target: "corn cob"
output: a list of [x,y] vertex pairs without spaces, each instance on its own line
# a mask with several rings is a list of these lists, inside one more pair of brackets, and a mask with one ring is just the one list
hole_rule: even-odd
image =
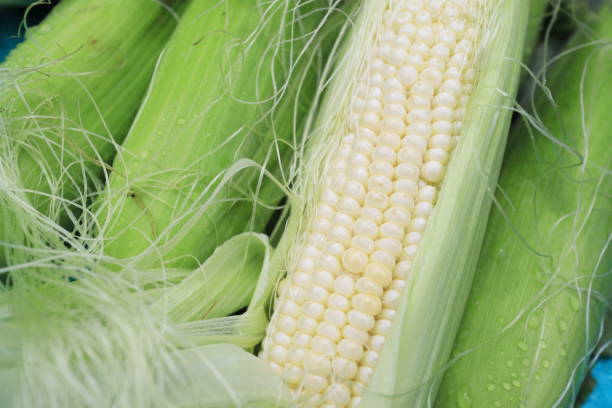
[[612,123],[608,110],[610,103],[612,52],[611,7],[605,4],[596,17],[589,17],[547,74],[548,89],[536,93],[535,108],[511,134],[511,143],[502,168],[497,208],[492,212],[472,291],[454,348],[455,359],[444,379],[436,405],[447,408],[462,395],[468,396],[474,407],[568,407],[574,403],[594,348],[603,331],[603,319],[612,295],[610,239],[612,209],[609,195],[612,185],[609,171],[612,154],[609,135]]
[[162,265],[176,267],[193,267],[210,255],[215,248],[233,235],[246,230],[261,231],[284,194],[274,180],[286,183],[291,176],[291,154],[301,146],[300,137],[306,110],[315,98],[316,65],[321,63],[316,45],[321,27],[329,17],[330,11],[319,2],[277,0],[266,3],[231,0],[217,4],[201,0],[193,3],[186,12],[162,59],[155,75],[150,93],[124,145],[126,155],[116,158],[108,196],[99,202],[103,235],[108,238],[104,252],[117,258],[139,256],[138,263],[143,267]]
[[[344,111],[332,110],[334,117],[346,117],[345,121],[325,134],[342,140],[334,149],[324,142],[323,151],[329,152],[329,160],[323,160],[320,184],[312,210],[305,209],[309,216],[293,258],[289,260],[289,277],[281,283],[274,311],[260,355],[296,394],[300,405],[328,407],[359,406],[372,380],[386,340],[403,302],[402,294],[410,284],[418,259],[419,249],[438,200],[453,149],[458,144],[476,81],[501,83],[496,72],[489,77],[478,77],[479,55],[484,43],[494,44],[497,36],[486,31],[494,28],[506,34],[513,18],[517,17],[519,38],[516,47],[499,47],[515,58],[520,57],[527,15],[516,3],[506,6],[494,1],[415,1],[366,2],[359,24],[385,27],[376,35],[356,35],[350,46],[364,47],[365,68],[358,75],[359,82],[349,91],[350,107]],[[482,164],[495,176],[509,116],[484,110],[470,115],[492,120],[479,128],[470,123],[470,131],[485,132],[495,127],[490,141],[483,140],[476,150],[489,146]],[[405,406],[423,396],[405,396],[395,399],[364,401],[365,406]],[[465,183],[467,189],[477,189],[475,208],[488,211],[487,199],[481,185],[490,183],[476,176],[476,184]],[[508,94],[515,92],[518,69],[515,63],[511,69],[501,65],[494,67],[508,73]],[[434,371],[449,350],[451,343],[442,345],[427,374]],[[466,289],[462,284],[448,293],[460,308]],[[478,242],[482,228],[479,223],[466,229],[466,235]],[[415,380],[411,378],[376,383],[382,389]],[[470,249],[458,257],[458,264],[469,271]],[[445,311],[436,311],[430,316],[421,315],[422,319],[444,316]],[[495,22],[506,11],[508,20],[497,26]],[[319,164],[321,151],[314,147],[314,162]],[[462,152],[462,159],[474,160],[473,152]],[[385,370],[379,375],[394,378],[397,372]],[[448,332],[452,337],[455,324],[450,322]],[[334,100],[330,106],[343,106],[342,101]],[[478,93],[485,100],[490,100],[490,94]],[[476,171],[463,169],[457,173],[468,173]],[[466,211],[470,218],[476,214]]]
[[[26,40],[17,46],[0,67],[0,169],[1,201],[4,207],[0,214],[0,241],[19,243],[19,231],[28,229],[27,221],[37,218],[37,212],[66,227],[78,222],[79,215],[105,176],[104,163],[112,159],[117,144],[122,141],[142,99],[157,57],[174,27],[174,17],[168,10],[173,1],[164,6],[149,0],[122,1],[118,0],[67,0],[58,4],[41,24],[28,30]],[[32,208],[27,215],[9,210],[13,207],[23,207],[21,201]],[[8,249],[3,246],[0,250],[0,262]]]

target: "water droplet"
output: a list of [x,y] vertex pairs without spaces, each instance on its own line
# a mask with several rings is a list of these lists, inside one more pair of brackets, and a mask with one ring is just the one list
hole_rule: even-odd
[[521,382],[519,380],[516,380],[512,381],[512,383],[515,387],[519,387],[521,386]]
[[542,340],[539,344],[542,349],[546,349],[548,346],[546,342],[547,341]]
[[176,123],[177,123],[177,125],[181,126],[185,124],[186,122],[187,121],[183,118],[179,118]]
[[495,401],[494,404],[495,407],[501,407],[501,403],[499,401]]
[[459,394],[457,401],[459,408],[471,408],[472,404],[472,400],[469,393],[469,390],[466,386]]
[[546,368],[550,367],[550,363],[551,364],[549,360],[545,359],[544,361],[543,359],[542,365],[545,369]]
[[45,24],[40,27],[40,32],[44,34],[44,33],[48,33],[52,30],[52,26],[48,24]]
[[541,377],[539,376],[541,375],[537,374],[535,375],[535,379],[539,381]]
[[512,367],[514,364],[515,363],[511,360],[507,360],[506,363],[506,364],[508,367]]
[[504,319],[503,317],[499,317],[498,316],[497,321],[500,325],[504,325]]
[[568,323],[565,320],[561,319],[558,322],[558,326],[561,331],[567,331],[568,327]]
[[487,375],[487,379],[490,381],[494,380],[493,379],[493,376],[491,375]]
[[529,359],[525,358],[526,359],[523,359],[521,363],[522,363],[522,365],[526,367],[529,366],[530,362]]
[[528,350],[528,346],[526,342],[522,341],[518,343],[518,348],[523,351],[527,351]]
[[511,388],[511,387],[510,383],[509,383],[506,382],[502,384],[503,388],[507,390],[510,390]]
[[534,315],[529,319],[528,324],[528,326],[532,328],[537,328],[539,323],[539,322],[538,318]]
[[567,354],[567,350],[565,348],[561,348],[560,351],[559,350],[561,356],[566,356]]
[[511,373],[511,377],[514,378],[516,378],[518,376],[516,372],[512,372],[514,373]]
[[142,155],[140,155],[142,159],[146,159],[149,155],[150,154],[149,150],[145,150],[140,154]]
[[486,387],[487,390],[490,391],[494,391],[496,388],[494,384],[488,384]]

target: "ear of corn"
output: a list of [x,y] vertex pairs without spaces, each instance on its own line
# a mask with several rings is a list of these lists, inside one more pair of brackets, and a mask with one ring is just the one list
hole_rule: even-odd
[[102,232],[108,239],[104,252],[118,258],[141,256],[137,261],[141,266],[195,266],[228,238],[245,230],[261,231],[284,194],[282,187],[291,177],[291,153],[301,148],[300,136],[307,107],[316,99],[314,79],[319,61],[315,45],[319,39],[317,34],[331,13],[321,2],[275,0],[265,3],[230,0],[222,2],[197,1],[187,10],[158,67],[148,96],[124,145],[124,153],[115,160],[108,198],[99,202],[102,219]]
[[610,171],[612,118],[609,114],[612,58],[612,9],[605,4],[594,19],[592,15],[555,61],[547,75],[547,89],[537,91],[533,114],[525,114],[524,120],[511,135],[511,143],[504,162],[496,206],[491,215],[471,294],[454,348],[455,358],[444,380],[437,403],[441,407],[452,406],[458,398],[469,399],[474,407],[567,407],[573,403],[591,358],[590,354],[603,333],[602,320],[612,296],[612,259],[610,252],[610,233],[612,207],[609,196],[612,186]]
[[304,406],[423,406],[434,391],[447,358],[468,291],[491,200],[491,192],[498,173],[519,73],[529,9],[518,1],[447,1],[411,1],[365,2],[324,109],[312,150],[302,194],[305,204],[294,209],[286,240],[289,277],[282,283],[261,356],[282,376]]
[[[124,1],[120,0],[67,0],[60,3],[40,25],[27,30],[26,39],[12,51],[0,68],[0,197],[0,240],[22,245],[26,237],[31,239],[30,246],[44,246],[46,238],[29,232],[30,223],[38,220],[46,230],[59,229],[54,223],[61,221],[64,227],[79,223],[78,217],[100,185],[106,164],[113,156],[117,143],[122,141],[141,101],[158,55],[174,27],[173,16],[165,5],[147,0]],[[1,244],[0,263],[4,257],[9,248]]]

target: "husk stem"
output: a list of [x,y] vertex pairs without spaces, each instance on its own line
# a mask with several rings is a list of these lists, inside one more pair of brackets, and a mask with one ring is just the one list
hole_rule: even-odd
[[612,56],[611,6],[606,5],[595,15],[591,14],[561,54],[549,61],[548,88],[536,91],[534,109],[513,130],[496,196],[496,205],[491,215],[473,286],[455,345],[451,365],[444,379],[436,405],[440,407],[456,406],[457,401],[469,401],[472,407],[569,407],[576,399],[580,384],[590,365],[595,346],[603,333],[603,319],[612,297],[612,257],[610,251],[611,207],[610,148],[609,138],[612,121],[609,114]]
[[326,1],[277,0],[272,2],[249,2],[230,0],[221,2],[195,1],[186,12],[157,68],[149,94],[126,140],[123,153],[115,159],[109,190],[97,203],[101,221],[100,232],[108,241],[104,248],[106,254],[144,267],[165,266],[193,267],[208,257],[217,246],[235,234],[245,231],[261,231],[277,208],[295,171],[292,156],[303,148],[302,133],[308,109],[317,100],[315,79],[327,56],[324,44],[333,42],[328,22],[335,13]]

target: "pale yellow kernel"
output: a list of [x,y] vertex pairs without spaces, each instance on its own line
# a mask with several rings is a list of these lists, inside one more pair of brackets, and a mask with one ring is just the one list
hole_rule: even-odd
[[430,110],[417,108],[418,109],[411,109],[407,116],[407,120],[410,122],[428,122],[430,121],[430,117],[431,115]]
[[393,185],[391,181],[388,177],[377,175],[375,175],[370,177],[367,184],[370,191],[380,192],[387,194],[391,193],[393,190]]
[[412,63],[410,66],[403,66],[400,68],[398,70],[397,76],[402,85],[407,88],[411,86],[417,81],[418,77],[418,71],[414,67]]
[[393,44],[395,47],[403,49],[407,51],[409,50],[411,45],[411,41],[409,37],[405,35],[401,34],[398,35],[393,38]]
[[381,352],[383,347],[386,340],[386,337],[382,335],[378,334],[375,334],[370,337],[369,346],[368,344],[369,349],[380,353]]
[[288,348],[291,344],[292,337],[284,333],[280,332],[276,332],[273,336],[273,339],[275,343],[286,348]]
[[310,335],[314,334],[317,328],[318,322],[317,320],[307,316],[308,315],[302,315],[297,321],[297,327],[300,331]]
[[342,260],[344,268],[348,271],[356,274],[361,273],[366,266],[368,262],[368,256],[362,251],[356,248],[350,248],[345,251]]
[[407,245],[417,245],[419,244],[421,239],[421,234],[418,232],[414,231],[407,233],[404,242]]
[[296,385],[300,384],[303,378],[304,372],[303,368],[297,365],[293,364],[286,364],[284,368],[283,377],[287,383],[292,385]]
[[364,236],[359,235],[353,237],[351,241],[351,246],[358,249],[362,251],[367,255],[371,254],[374,249],[374,242],[371,238]]
[[462,83],[457,79],[453,78],[449,78],[444,81],[440,87],[440,91],[448,92],[456,94],[460,93],[462,89]]
[[352,167],[367,167],[370,163],[369,157],[361,153],[355,152],[350,156],[349,161],[349,166]]
[[298,317],[301,311],[301,307],[295,302],[289,299],[284,298],[281,302],[280,302],[278,307],[278,311],[283,314],[292,317]]
[[[316,320],[318,320],[322,318],[325,311],[325,308],[322,303],[320,303],[317,301],[310,301],[305,303],[303,310],[304,315]],[[327,298],[323,301],[326,303]]]
[[370,166],[370,174],[375,175],[381,175],[389,178],[393,177],[394,169],[393,165],[386,161],[374,161]]
[[318,248],[322,247],[322,246],[327,240],[325,234],[321,233],[312,233],[308,235],[307,242],[308,243]]
[[358,218],[355,223],[353,230],[356,235],[363,236],[373,239],[378,236],[378,227],[374,221],[363,218]]
[[343,274],[337,277],[334,285],[334,289],[335,293],[348,297],[351,297],[354,293],[354,286],[355,282],[351,276],[347,274]]
[[314,258],[303,256],[299,261],[297,266],[298,270],[305,272],[309,274],[314,271],[315,265],[316,267],[316,262]]
[[289,285],[287,290],[287,298],[300,305],[306,300],[306,291],[304,288],[294,285]]
[[[375,99],[382,100],[384,93],[383,88],[382,90],[382,85],[374,85],[376,86],[371,86],[368,91],[368,98],[371,99]],[[382,76],[380,77],[384,82],[384,77],[383,79]]]
[[305,390],[309,392],[322,392],[326,388],[328,383],[327,379],[324,376],[311,374],[306,373],[303,378],[302,385]]
[[358,293],[363,293],[373,295],[378,297],[382,297],[383,293],[383,287],[376,281],[368,277],[362,277],[357,280],[355,284],[355,288]]
[[327,205],[331,207],[334,207],[338,201],[338,197],[336,193],[332,190],[328,188],[326,188],[323,192],[321,196],[321,199],[322,203]]
[[367,219],[372,221],[376,223],[378,223],[382,222],[383,218],[383,212],[378,208],[376,208],[372,206],[364,206],[362,210],[361,211],[361,216],[363,219]]
[[333,293],[329,296],[328,301],[328,307],[335,309],[337,309],[343,311],[347,311],[350,307],[350,302],[347,297],[338,293]]
[[395,116],[386,116],[383,120],[380,128],[382,132],[389,132],[398,134],[402,134],[406,131],[406,126],[402,118]]
[[420,232],[424,232],[427,222],[426,218],[425,218],[417,217],[419,218],[414,218],[411,220],[410,229],[412,231]]
[[399,226],[403,228],[410,226],[410,213],[404,209],[399,207],[392,207],[385,211],[384,216],[385,221],[394,223]]
[[357,396],[353,396],[355,397],[352,397],[348,405],[348,408],[358,408],[361,403],[361,397]]
[[432,119],[435,121],[450,121],[454,119],[455,111],[451,107],[443,106],[439,106],[435,108],[434,108],[432,112]]
[[337,213],[334,215],[333,222],[336,226],[337,225],[347,228],[349,231],[352,230],[354,223],[354,219],[350,215],[343,213]]
[[417,151],[421,154],[425,152],[427,148],[427,140],[426,136],[408,133],[402,140],[403,145],[407,146]]
[[433,183],[437,183],[442,181],[445,171],[445,167],[442,163],[434,161],[430,161],[432,162],[427,162],[423,165],[422,170],[422,177],[427,181]]
[[353,180],[362,183],[366,182],[369,176],[369,174],[367,168],[360,167],[356,167],[348,170],[347,175],[347,179],[349,180]]
[[277,314],[276,328],[277,330],[290,335],[296,330],[298,322],[295,318],[282,314]]
[[337,207],[339,211],[347,214],[353,217],[358,216],[361,210],[361,207],[358,201],[350,197],[345,196],[340,198],[339,202]]
[[349,324],[342,329],[342,333],[343,337],[349,340],[353,341],[358,344],[366,345],[369,340],[370,336],[368,332],[359,329]]
[[[315,407],[320,408],[320,404],[321,404],[323,400],[323,395],[319,392],[315,392],[309,391],[304,388],[305,393],[301,394],[301,398],[300,405],[310,408],[314,408]],[[294,396],[297,397],[297,392],[293,392]]]
[[[366,104],[365,108],[366,112],[370,112],[379,114],[383,111],[383,106],[380,100],[372,98],[366,99]],[[365,154],[364,151],[367,152],[367,145],[358,146],[360,142],[368,142],[367,140],[363,139],[358,140],[354,148],[355,151],[359,151]]]
[[432,128],[428,122],[416,122],[410,124],[407,129],[407,135],[415,135],[420,136],[424,138],[428,138],[432,133]]
[[405,247],[402,254],[402,258],[406,260],[414,260],[415,257],[418,250],[418,246],[414,245],[410,245]]
[[282,376],[283,369],[284,368],[280,365],[274,362],[270,361],[269,364],[269,365],[275,374],[280,376],[281,374]]
[[[441,71],[437,68],[431,66],[426,68],[422,71],[421,76],[423,80],[428,82],[432,87],[436,89],[440,86],[442,82],[444,77]],[[434,115],[433,117],[435,120],[436,118]],[[432,60],[431,58],[428,62]]]
[[395,309],[399,306],[400,298],[401,298],[401,294],[398,290],[394,289],[387,289],[384,294],[383,297],[383,304],[386,308]]
[[325,399],[332,404],[343,407],[350,402],[351,394],[349,387],[347,385],[340,383],[335,383],[328,387],[325,393]]
[[357,362],[361,360],[364,351],[363,346],[351,340],[343,339],[338,342],[337,347],[340,356],[353,361]]
[[411,262],[405,260],[398,263],[396,268],[393,273],[394,277],[401,279],[405,279],[408,278],[411,268]]
[[390,287],[390,288],[395,289],[401,292],[405,287],[406,287],[407,283],[405,279],[394,279],[391,284]]
[[330,339],[326,337],[322,336],[314,336],[311,341],[310,346],[312,350],[325,356],[333,356],[336,351],[336,343]]
[[324,320],[340,328],[342,328],[346,323],[346,315],[343,311],[336,309],[326,309],[324,315]]
[[333,255],[331,256],[337,257],[341,256],[344,252],[345,250],[345,246],[338,242],[328,241],[325,245],[323,249],[323,253],[329,255]]
[[407,147],[402,147],[399,151],[397,155],[397,160],[401,163],[407,163],[416,165],[421,166],[422,161],[421,153],[415,149],[410,146],[405,146]]
[[309,288],[307,294],[307,298],[308,300],[322,304],[326,303],[329,295],[329,293],[324,287],[315,285]]
[[396,207],[402,208],[407,210],[411,210],[414,206],[414,202],[412,197],[406,193],[400,192],[396,192],[391,195],[390,200],[391,206]]
[[376,316],[382,309],[382,304],[379,298],[368,294],[361,293],[354,295],[351,299],[351,303],[354,308],[359,311],[372,316]]
[[450,157],[448,152],[446,149],[438,148],[432,148],[427,150],[425,154],[425,161],[429,162],[430,161],[435,161],[439,162],[443,164],[447,164],[449,160]]
[[408,54],[408,56],[406,60],[406,65],[413,67],[418,70],[420,71],[423,67],[424,63],[424,60],[422,56],[416,53],[412,52]]
[[380,263],[384,265],[389,269],[393,269],[395,265],[396,259],[395,257],[385,250],[375,250],[370,257],[371,261],[374,262]]
[[401,145],[401,137],[395,133],[386,132],[380,134],[378,142],[378,146],[383,146],[391,148],[395,151],[399,149]]
[[387,59],[389,63],[390,64],[394,66],[400,66],[405,62],[407,55],[407,53],[406,48],[394,47],[392,47],[388,55]]
[[272,361],[280,365],[284,364],[287,360],[287,356],[288,352],[286,348],[280,345],[275,345],[273,346],[272,346],[269,352],[269,356],[271,360]]
[[[384,77],[379,73],[372,73],[369,78],[368,81],[369,86],[370,84],[370,89],[368,93],[368,98],[371,99],[376,99],[372,94],[372,88],[379,87],[383,86],[384,82]],[[381,46],[381,51],[386,53],[390,52],[390,46],[386,45]]]
[[304,362],[304,368],[308,373],[320,375],[325,376],[329,376],[331,373],[331,362],[330,358],[312,350],[308,350],[305,355]]
[[426,201],[432,203],[436,202],[438,190],[435,186],[429,185],[427,185],[422,187],[419,191],[418,198],[419,201]]
[[379,353],[375,351],[371,350],[369,350],[365,352],[361,362],[365,365],[371,368],[375,368],[377,362],[379,358]]
[[374,327],[373,333],[388,336],[390,329],[391,329],[392,321],[387,319],[378,319],[376,322],[375,329]]
[[379,239],[375,241],[375,249],[382,250],[388,253],[395,258],[397,258],[401,255],[402,249],[402,245],[400,239],[387,237],[385,238]]
[[418,94],[411,95],[406,104],[406,105],[409,110],[420,109],[430,109],[431,105],[431,99],[426,96]]
[[345,171],[347,167],[347,161],[343,159],[336,159],[332,161],[331,166],[331,173],[333,174],[337,173],[341,173]]
[[[314,274],[314,283],[319,286],[323,288],[329,289],[333,288],[335,280],[333,275],[329,272],[324,270],[317,270]],[[293,314],[289,314],[293,316]]]
[[353,378],[357,375],[358,367],[357,363],[355,361],[341,357],[335,357],[332,362],[333,375],[337,378],[341,380],[349,380]]
[[424,202],[420,202],[415,206],[414,213],[415,216],[420,217],[426,218],[430,215],[433,208],[433,204],[432,203],[427,201],[422,201]]
[[404,36],[405,36],[410,39],[414,38],[417,29],[415,25],[410,23],[407,23],[402,25],[399,29],[399,33]]
[[333,225],[328,234],[328,238],[332,241],[338,242],[346,246],[350,245],[351,234],[349,229],[343,226],[339,225]]
[[442,60],[448,60],[450,56],[450,51],[449,47],[445,44],[441,43],[437,43],[432,47],[431,51],[433,56]]
[[383,238],[392,238],[400,240],[404,237],[404,231],[402,227],[392,222],[384,222],[379,228],[379,236]]
[[[383,309],[377,318],[380,319],[385,319],[390,320],[392,321],[395,316],[396,312],[395,310],[391,309]],[[396,280],[392,281],[395,282]]]
[[309,347],[310,342],[312,338],[312,335],[304,332],[298,331],[294,333],[292,338],[294,346],[296,346],[302,349]]
[[347,315],[349,323],[356,328],[364,331],[368,331],[372,329],[375,324],[375,320],[372,316],[356,310],[350,310]]
[[322,269],[327,271],[335,275],[339,274],[343,270],[339,260],[333,255],[323,254],[319,260],[318,266]]
[[418,192],[418,185],[416,180],[403,179],[399,179],[394,182],[394,186],[393,188],[394,192],[404,193],[410,196],[415,196]]
[[363,200],[366,192],[364,185],[356,181],[349,180],[345,183],[343,192],[346,196],[350,197],[359,201]]
[[384,287],[388,286],[392,279],[392,273],[390,269],[383,265],[378,263],[369,263],[364,272],[364,276],[368,277],[379,284],[384,288]]
[[381,210],[387,209],[388,204],[388,196],[384,192],[376,191],[369,191],[366,195],[364,202],[366,206]]
[[370,367],[363,365],[358,369],[357,379],[361,382],[365,384],[366,384],[370,383],[373,373],[373,369]]
[[377,146],[373,153],[373,160],[383,162],[387,162],[393,165],[396,163],[396,153],[394,149],[387,146],[381,145]]
[[424,59],[425,59],[429,58],[430,54],[430,49],[428,45],[420,41],[416,41],[414,42],[413,42],[410,49],[411,53],[414,53],[419,55]]
[[328,322],[322,321],[316,329],[316,333],[321,336],[327,337],[333,341],[338,341],[342,336],[340,329],[334,325]]
[[312,245],[308,244],[306,244],[303,249],[302,255],[305,257],[312,258],[316,258],[320,257],[321,253],[319,249]]
[[385,78],[386,79],[390,77],[395,77],[397,74],[397,68],[392,65],[386,64],[383,69],[382,73]]
[[437,42],[443,45],[444,45],[450,49],[454,49],[456,42],[455,32],[453,30],[444,28],[437,33]]

